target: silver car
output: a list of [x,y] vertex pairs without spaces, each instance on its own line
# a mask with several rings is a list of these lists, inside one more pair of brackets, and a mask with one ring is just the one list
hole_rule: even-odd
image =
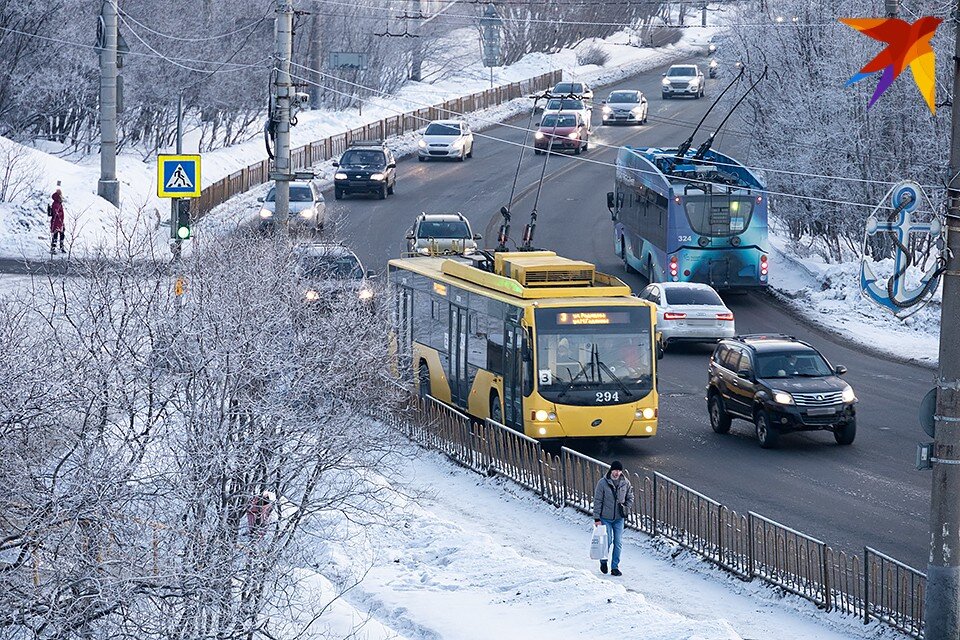
[[664,75],[662,82],[662,99],[668,99],[674,96],[691,96],[695,98],[703,98],[705,90],[705,80],[704,75],[697,65],[691,64],[672,65]]
[[432,122],[427,126],[421,139],[418,143],[418,160],[422,162],[432,158],[451,158],[461,161],[473,157],[474,138],[467,122],[452,120],[439,120]]
[[481,235],[473,233],[469,221],[461,213],[439,214],[432,214],[422,213],[416,220],[413,226],[407,232],[406,236],[408,253],[416,255],[469,255],[475,253],[478,249],[477,241],[482,239]]
[[641,91],[633,90],[621,90],[611,92],[606,100],[602,102],[602,124],[626,123],[631,124],[643,124],[647,122],[648,108],[647,100]]
[[736,335],[734,315],[713,288],[706,284],[683,282],[652,283],[642,291],[639,297],[654,303],[657,307],[657,326],[659,345],[665,349],[671,343],[680,341],[701,342],[711,342]]
[[[289,227],[321,231],[326,220],[325,200],[318,187],[313,182],[290,182]],[[275,221],[274,216],[276,209],[276,187],[273,185],[265,198],[257,198],[261,206],[259,213],[260,227],[265,229],[274,227]]]

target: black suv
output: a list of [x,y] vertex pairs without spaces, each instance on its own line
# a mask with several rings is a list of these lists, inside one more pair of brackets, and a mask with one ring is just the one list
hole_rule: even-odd
[[332,165],[337,168],[334,183],[334,191],[335,199],[339,200],[345,195],[360,193],[377,195],[380,200],[393,194],[396,184],[396,160],[392,152],[380,141],[358,141],[351,144],[338,161]]
[[723,434],[729,431],[732,418],[740,418],[754,423],[758,439],[763,449],[776,447],[780,434],[793,431],[831,430],[838,444],[849,445],[854,441],[856,433],[855,404],[857,400],[852,388],[838,377],[847,371],[843,366],[832,367],[814,347],[791,336],[777,335],[746,335],[722,340],[715,349],[709,364],[707,397],[711,426],[715,432]]

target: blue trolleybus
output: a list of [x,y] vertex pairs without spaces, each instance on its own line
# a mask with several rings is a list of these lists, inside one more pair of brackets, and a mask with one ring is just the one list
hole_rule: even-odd
[[765,287],[768,281],[767,195],[759,178],[735,159],[710,150],[698,158],[692,151],[677,157],[677,149],[623,147],[619,152],[616,169],[616,191],[606,195],[615,226],[615,249],[627,268],[645,275],[650,282],[681,281],[705,283],[719,289],[739,289]]

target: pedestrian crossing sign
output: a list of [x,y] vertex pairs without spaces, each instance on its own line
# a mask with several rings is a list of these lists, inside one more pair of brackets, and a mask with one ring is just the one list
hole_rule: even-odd
[[200,178],[201,174],[201,157],[197,155],[158,155],[158,198],[198,198],[201,194]]

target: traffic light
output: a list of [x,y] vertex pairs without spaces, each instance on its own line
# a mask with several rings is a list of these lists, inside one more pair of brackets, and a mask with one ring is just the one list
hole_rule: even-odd
[[183,240],[190,239],[192,234],[191,228],[190,211],[190,199],[178,199],[176,211],[177,211],[175,223],[173,230],[174,239],[179,240]]

